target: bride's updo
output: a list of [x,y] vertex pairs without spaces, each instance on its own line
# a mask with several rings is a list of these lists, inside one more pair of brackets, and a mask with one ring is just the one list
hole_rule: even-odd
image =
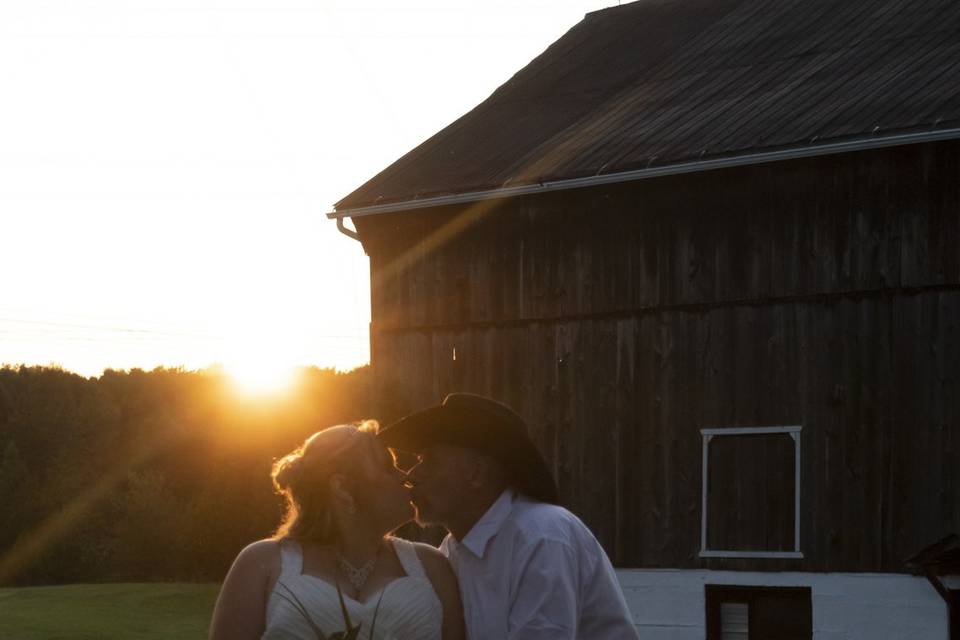
[[316,542],[324,544],[334,542],[337,536],[330,504],[329,477],[335,473],[344,473],[353,484],[362,474],[366,461],[371,458],[375,450],[378,423],[369,420],[359,424],[348,424],[331,427],[310,436],[303,445],[274,463],[271,475],[276,491],[285,498],[285,513],[274,537]]

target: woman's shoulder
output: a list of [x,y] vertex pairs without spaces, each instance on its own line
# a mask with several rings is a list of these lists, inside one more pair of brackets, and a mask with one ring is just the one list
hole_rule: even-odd
[[274,538],[268,538],[266,539],[258,540],[247,545],[241,552],[241,554],[247,554],[255,556],[266,556],[279,554],[283,540]]
[[452,571],[450,567],[448,559],[435,547],[426,543],[410,541],[403,538],[395,537],[391,536],[390,539],[395,547],[404,546],[408,547],[407,555],[415,555],[419,561],[427,575],[433,580],[439,575],[440,576]]
[[[425,555],[431,557],[437,557],[444,558],[444,557],[437,547],[434,546],[427,543],[404,540],[406,543],[411,545],[416,550],[418,554]],[[397,540],[401,540],[398,537]]]
[[249,544],[240,551],[234,563],[251,568],[257,568],[264,569],[271,572],[280,566],[281,550],[281,539],[267,539],[259,540]]
[[457,578],[446,556],[441,553],[439,549],[431,545],[422,543],[405,541],[404,544],[409,544],[415,551],[422,565],[436,597],[434,601],[439,604],[440,618],[438,622],[443,630],[442,637],[463,638],[462,606]]
[[431,545],[418,542],[411,542],[422,564],[427,575],[436,588],[448,585],[455,581],[454,573],[447,557],[441,553],[439,549]]
[[394,544],[408,545],[415,551],[417,556],[425,566],[429,565],[436,565],[437,563],[448,564],[446,557],[442,554],[438,548],[426,543],[410,541],[402,538],[392,538]]

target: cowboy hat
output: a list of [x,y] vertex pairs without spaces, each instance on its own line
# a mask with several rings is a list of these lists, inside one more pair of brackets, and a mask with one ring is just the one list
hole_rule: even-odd
[[498,461],[508,473],[512,487],[520,493],[543,502],[558,503],[556,484],[544,459],[528,435],[526,424],[518,414],[504,404],[480,395],[459,392],[448,394],[441,404],[410,414],[380,431],[378,437],[387,447],[415,452],[437,444],[454,445],[478,451]]

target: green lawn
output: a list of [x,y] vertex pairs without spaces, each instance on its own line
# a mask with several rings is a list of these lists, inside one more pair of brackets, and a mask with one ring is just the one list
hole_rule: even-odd
[[205,639],[218,587],[214,584],[158,584],[124,584],[78,585],[0,589],[0,637],[4,640],[116,640]]

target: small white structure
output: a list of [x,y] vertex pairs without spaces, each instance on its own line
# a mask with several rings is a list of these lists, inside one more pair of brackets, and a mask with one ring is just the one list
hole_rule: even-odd
[[[703,640],[707,635],[707,605],[705,594],[707,585],[763,587],[806,587],[810,588],[813,640],[948,640],[948,611],[945,603],[924,578],[899,574],[811,573],[623,569],[618,574],[641,637],[645,640]],[[960,578],[951,578],[945,582],[950,589],[960,588]]]

